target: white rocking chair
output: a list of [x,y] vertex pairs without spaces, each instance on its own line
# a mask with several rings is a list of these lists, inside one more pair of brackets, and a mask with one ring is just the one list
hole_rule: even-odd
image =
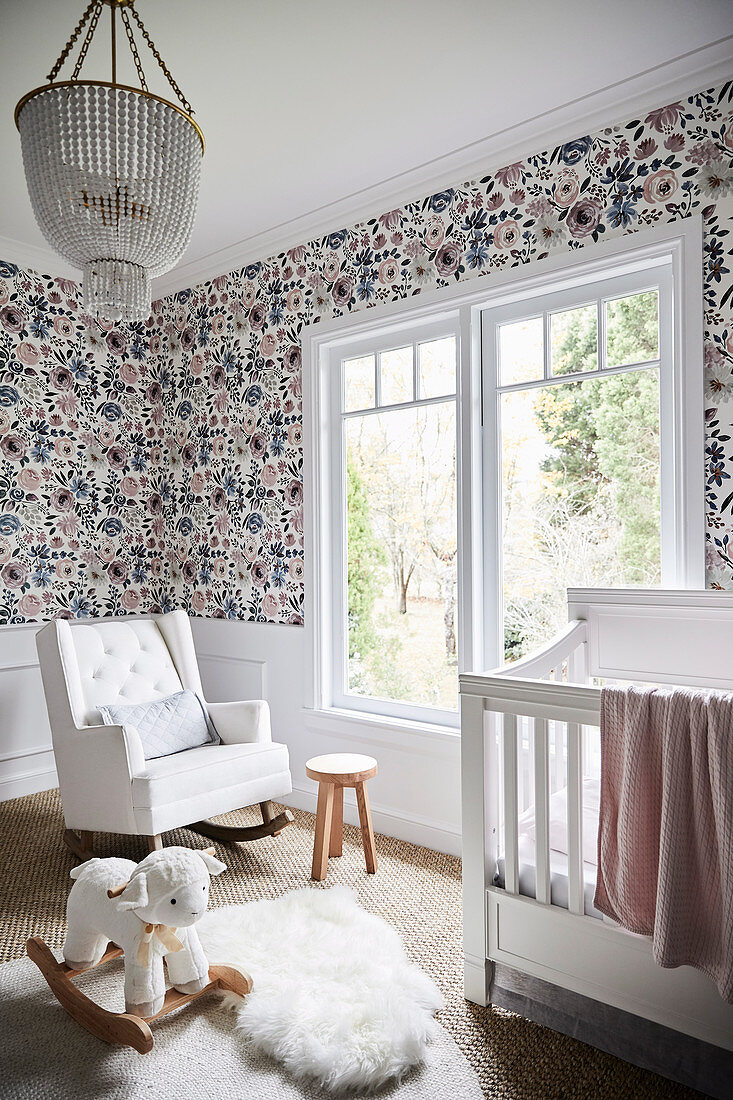
[[[269,705],[265,700],[205,704],[222,742],[218,745],[206,745],[146,761],[137,731],[133,726],[101,724],[98,706],[153,701],[187,688],[203,697],[189,617],[181,610],[164,615],[122,620],[51,621],[37,633],[36,639],[66,825],[64,840],[82,861],[92,857],[92,833],[105,832],[145,836],[151,851],[162,847],[161,833],[184,826],[219,841],[251,840],[278,833],[294,819],[288,809],[275,817],[268,802],[292,792],[287,746],[271,740]],[[208,818],[259,802],[263,824],[241,827],[220,825]]]

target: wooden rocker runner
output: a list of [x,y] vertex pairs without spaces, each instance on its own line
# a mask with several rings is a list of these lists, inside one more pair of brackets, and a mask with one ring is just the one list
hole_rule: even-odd
[[[143,1018],[129,1013],[116,1013],[100,1007],[74,985],[73,979],[85,971],[71,969],[57,959],[41,937],[32,937],[26,942],[27,955],[39,968],[55,997],[72,1018],[92,1034],[104,1042],[128,1045],[143,1054],[151,1051],[154,1044],[150,1023],[189,1003],[213,989],[227,990],[243,997],[251,991],[253,983],[249,975],[228,966],[212,966],[209,970],[210,983],[197,993],[185,994],[171,988],[166,993],[162,1009],[152,1017]],[[110,943],[97,966],[123,955],[123,950]]]
[[247,826],[233,826],[221,824],[207,819],[199,821],[188,826],[193,831],[212,839],[225,843],[256,840],[269,836],[278,836],[293,820],[293,815],[290,810],[286,809],[274,817],[269,801],[264,801],[259,804],[263,820],[262,824]]
[[[267,802],[259,803],[263,823],[247,826],[227,825],[207,819],[184,826],[192,831],[222,843],[231,843],[261,839],[270,836],[277,837],[294,820],[292,812],[287,809],[274,816],[271,804]],[[95,857],[92,831],[78,831],[66,828],[63,835],[64,842],[77,859],[84,861]],[[144,836],[148,851],[160,851],[163,847],[161,834]]]

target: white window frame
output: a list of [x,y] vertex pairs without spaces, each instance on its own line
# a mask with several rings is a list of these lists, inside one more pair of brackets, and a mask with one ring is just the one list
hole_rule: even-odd
[[[611,267],[607,275],[558,291],[549,288],[534,297],[524,294],[516,300],[485,309],[482,314],[485,542],[484,631],[486,662],[497,666],[503,663],[503,564],[500,407],[502,394],[656,368],[659,376],[660,424],[660,506],[661,588],[685,587],[687,539],[677,537],[675,517],[681,515],[675,491],[682,462],[680,443],[675,433],[675,406],[683,396],[681,387],[675,385],[673,324],[674,314],[674,285],[671,256],[651,258],[650,262],[615,275]],[[605,302],[658,289],[659,356],[652,360],[609,367],[606,363]],[[551,369],[550,314],[589,305],[597,305],[597,369],[554,376]],[[502,385],[499,377],[498,326],[528,320],[543,314],[543,377],[535,381]]]
[[647,229],[534,262],[527,268],[493,272],[486,279],[474,279],[409,299],[371,307],[339,319],[307,325],[302,332],[303,361],[305,617],[307,663],[304,706],[310,721],[333,733],[378,739],[381,733],[393,743],[413,744],[415,738],[457,736],[457,725],[403,718],[395,715],[343,708],[334,700],[332,671],[334,602],[332,591],[334,524],[331,448],[339,433],[334,431],[330,378],[333,362],[330,349],[390,341],[390,331],[451,323],[459,332],[459,363],[457,397],[458,602],[458,672],[483,671],[500,663],[482,610],[491,594],[484,582],[485,546],[496,546],[497,512],[486,499],[486,483],[491,474],[492,433],[481,422],[486,413],[482,384],[481,316],[484,310],[508,306],[520,300],[574,289],[586,282],[629,275],[656,264],[671,271],[673,314],[671,368],[673,375],[672,410],[665,413],[673,435],[666,442],[673,452],[673,491],[665,501],[677,552],[672,587],[704,588],[704,483],[702,221],[699,217]]
[[[348,692],[348,640],[347,619],[346,454],[344,420],[399,409],[418,408],[451,402],[455,404],[458,432],[458,365],[460,361],[460,334],[458,313],[433,321],[422,320],[418,325],[390,326],[383,334],[369,337],[356,343],[353,339],[329,345],[326,352],[328,359],[327,377],[330,390],[330,421],[332,432],[329,450],[331,467],[330,478],[332,529],[331,606],[333,610],[331,628],[333,655],[330,671],[332,704],[335,708],[352,711],[356,709],[372,714],[448,727],[458,727],[458,709],[450,710]],[[456,342],[456,386],[451,393],[433,398],[408,400],[396,404],[380,405],[381,395],[378,380],[377,361],[380,354],[408,346],[413,346],[413,384],[417,384],[419,373],[418,345],[452,335]],[[370,355],[375,355],[375,404],[363,410],[344,412],[344,360]],[[456,477],[458,466],[458,439],[456,439]],[[460,555],[460,542],[456,557],[456,563]]]

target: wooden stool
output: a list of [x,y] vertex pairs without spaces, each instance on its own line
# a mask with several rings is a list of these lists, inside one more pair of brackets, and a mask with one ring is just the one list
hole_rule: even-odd
[[319,783],[316,825],[311,879],[322,881],[326,876],[329,856],[340,856],[342,852],[343,822],[343,787],[355,787],[367,872],[373,874],[377,869],[377,862],[372,824],[365,781],[377,774],[377,762],[371,757],[355,754],[327,754],[310,759],[306,764],[306,775]]

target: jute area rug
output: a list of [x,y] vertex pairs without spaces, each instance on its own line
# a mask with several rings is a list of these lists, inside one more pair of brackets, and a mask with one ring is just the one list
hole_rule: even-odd
[[[446,1008],[437,1018],[474,1068],[486,1097],[518,1100],[690,1100],[700,1095],[499,1008],[479,1008],[464,1001],[462,985],[461,860],[386,837],[377,835],[378,874],[366,875],[359,831],[345,825],[343,857],[330,861],[326,888],[338,883],[353,887],[362,906],[389,921],[402,936],[409,958],[434,978],[446,998]],[[41,934],[54,949],[62,945],[65,927],[65,903],[71,883],[68,875],[74,861],[61,841],[63,822],[56,790],[0,803],[0,961],[22,958],[27,937]],[[315,816],[295,810],[295,822],[278,837],[233,846],[217,845],[217,853],[230,870],[212,880],[211,906],[237,904],[315,885],[309,881]],[[142,843],[130,838],[99,835],[95,840],[99,856],[117,855],[139,860],[145,853]],[[166,834],[164,842],[200,847],[210,842],[186,829]],[[225,821],[248,823],[258,820],[255,810],[228,815]]]

